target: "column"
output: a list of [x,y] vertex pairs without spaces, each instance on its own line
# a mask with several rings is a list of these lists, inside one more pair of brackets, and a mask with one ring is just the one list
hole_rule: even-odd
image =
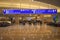
[[15,18],[15,24],[19,24],[19,17],[17,15]]

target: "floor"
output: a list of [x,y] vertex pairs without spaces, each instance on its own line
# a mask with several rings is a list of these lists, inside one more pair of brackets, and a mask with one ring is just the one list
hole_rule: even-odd
[[16,24],[11,26],[5,27],[0,27],[0,40],[60,40],[60,28],[58,27],[47,26],[46,24],[40,25],[32,25],[34,24],[30,25],[26,24],[27,25],[18,25]]

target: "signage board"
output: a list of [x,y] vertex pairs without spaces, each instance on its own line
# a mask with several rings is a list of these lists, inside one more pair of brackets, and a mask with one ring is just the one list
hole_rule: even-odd
[[3,10],[4,14],[57,14],[57,9],[5,9]]

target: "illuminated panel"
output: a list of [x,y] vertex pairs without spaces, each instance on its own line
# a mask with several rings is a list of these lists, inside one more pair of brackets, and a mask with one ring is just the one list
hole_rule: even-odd
[[41,10],[36,10],[35,13],[40,14],[56,14],[57,12],[57,10],[55,9],[39,9]]
[[57,9],[5,9],[3,10],[4,14],[57,14]]

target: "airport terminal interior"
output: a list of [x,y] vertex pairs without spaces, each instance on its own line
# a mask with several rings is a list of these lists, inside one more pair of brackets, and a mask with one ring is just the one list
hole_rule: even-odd
[[[60,40],[60,0],[0,0],[0,40]],[[55,14],[50,13],[52,14],[47,13],[46,15],[46,11],[44,15],[43,13],[45,12],[43,11],[39,13],[40,12],[37,13],[36,11],[36,14],[29,13],[29,11],[28,11],[24,13],[26,14],[21,14],[25,12],[22,12],[20,14],[18,13],[19,11],[15,13],[15,11],[12,13],[13,12],[9,10],[20,10],[23,9],[25,10],[26,9],[30,10],[28,9],[32,9],[30,11],[33,10],[39,10],[44,9],[42,10],[49,9],[49,10],[52,9],[50,10],[54,9],[53,11],[53,13],[55,9],[56,14],[55,12]],[[8,12],[9,11],[11,12]],[[11,14],[8,14],[9,13]]]

